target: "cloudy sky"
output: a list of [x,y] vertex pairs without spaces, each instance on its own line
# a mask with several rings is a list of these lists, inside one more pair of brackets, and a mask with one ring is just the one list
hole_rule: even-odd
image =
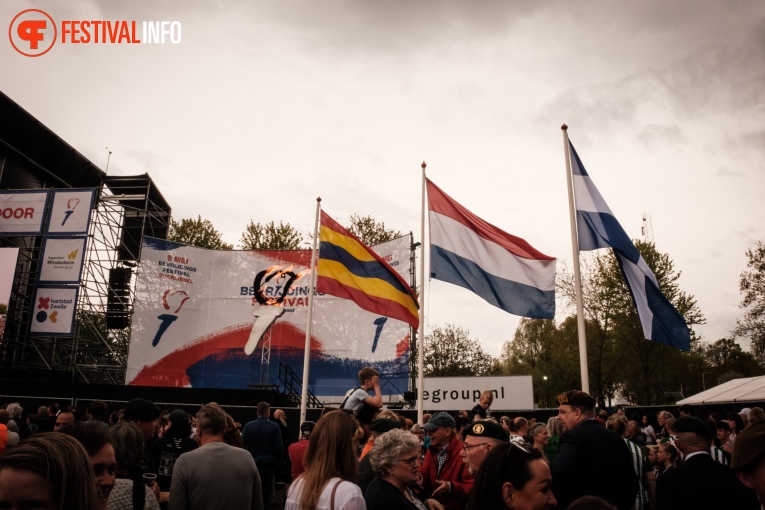
[[[176,45],[57,45],[38,59],[20,56],[8,42],[0,44],[0,89],[101,168],[112,150],[109,175],[150,174],[173,208],[174,218],[202,216],[211,220],[229,243],[236,243],[248,222],[286,221],[305,233],[313,228],[315,197],[321,196],[323,209],[343,223],[352,214],[370,215],[420,240],[420,163],[426,160],[429,177],[468,209],[570,266],[571,254],[561,123],[569,124],[569,134],[594,182],[629,235],[640,239],[643,213],[650,214],[657,249],[670,255],[681,274],[680,287],[696,297],[708,324],[698,329],[708,342],[728,335],[739,315],[738,277],[746,267],[744,251],[765,238],[765,15],[765,2],[754,0],[542,1],[373,0],[139,1],[2,2],[3,27],[23,8],[42,8],[56,20],[181,21],[183,41]],[[494,355],[512,335],[519,319],[497,310],[462,288],[435,281],[427,284],[425,312],[428,328],[449,322],[464,327]],[[559,302],[559,320],[568,311]]]

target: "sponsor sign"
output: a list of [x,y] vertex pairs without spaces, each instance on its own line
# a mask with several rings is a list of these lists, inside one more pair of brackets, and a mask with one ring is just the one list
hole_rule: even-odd
[[424,408],[429,411],[443,411],[470,410],[477,404],[481,394],[485,390],[491,390],[495,396],[490,409],[506,410],[525,410],[534,408],[532,376],[475,376],[473,377],[424,377],[424,390],[423,394]]
[[[138,274],[126,383],[140,385],[245,388],[251,383],[279,384],[279,373],[284,365],[302,377],[309,290],[310,250],[270,251],[213,251],[145,237]],[[353,301],[317,294],[315,302],[309,387],[315,395],[342,395],[357,384],[357,371],[369,364],[381,372],[383,394],[399,395],[408,389],[409,328],[408,324],[362,310]],[[409,236],[373,247],[405,278],[409,279]],[[263,362],[263,354],[270,343],[270,365]]]
[[38,235],[42,234],[42,228],[49,191],[45,190],[36,190],[32,191],[21,190],[17,191],[6,191],[0,192],[0,236],[31,235]]
[[95,189],[69,190],[62,190],[58,189],[53,191],[49,219],[46,230],[46,235],[87,235],[91,210],[95,193]]
[[42,261],[38,283],[66,283],[75,284],[80,282],[81,275],[87,238],[80,237],[78,238],[46,238],[43,247]]
[[30,331],[30,335],[63,336],[69,336],[73,335],[74,317],[78,294],[78,287],[38,287],[35,293]]

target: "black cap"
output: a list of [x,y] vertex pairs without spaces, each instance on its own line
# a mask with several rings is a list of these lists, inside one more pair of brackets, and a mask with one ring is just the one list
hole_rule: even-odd
[[590,409],[594,409],[596,403],[594,398],[585,392],[577,390],[572,390],[561,394],[557,398],[559,405],[565,405],[589,408]]
[[394,429],[398,429],[402,427],[401,423],[397,420],[387,419],[383,418],[379,418],[372,421],[370,425],[370,430],[377,432],[384,433]]
[[674,429],[677,434],[689,432],[692,432],[707,438],[713,437],[715,433],[710,426],[698,418],[690,416],[683,416],[676,419]]
[[150,421],[155,420],[160,416],[161,411],[157,405],[148,400],[138,398],[130,401],[127,404],[124,411],[124,419],[130,421]]
[[174,424],[177,423],[188,423],[188,414],[184,410],[180,409],[176,409],[170,413],[168,417],[168,421]]
[[479,420],[464,428],[463,431],[463,438],[469,436],[473,436],[485,438],[491,438],[503,441],[509,441],[509,434],[502,426],[492,420]]
[[424,424],[423,427],[426,431],[431,431],[436,429],[440,427],[448,427],[455,428],[456,424],[454,418],[445,412],[439,412],[432,415],[428,423]]
[[309,437],[313,430],[315,426],[315,422],[311,421],[306,421],[301,424],[300,429],[302,437]]

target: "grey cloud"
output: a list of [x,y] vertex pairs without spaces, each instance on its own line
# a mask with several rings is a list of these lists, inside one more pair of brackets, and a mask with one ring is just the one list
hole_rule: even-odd
[[676,125],[669,125],[649,124],[641,129],[637,136],[638,140],[642,143],[649,149],[654,149],[664,145],[678,145],[687,143],[687,139],[683,131]]

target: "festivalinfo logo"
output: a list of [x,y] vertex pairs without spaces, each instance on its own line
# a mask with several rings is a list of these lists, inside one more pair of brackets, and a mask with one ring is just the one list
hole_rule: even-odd
[[180,44],[182,37],[182,26],[180,21],[146,21],[124,20],[62,20],[57,24],[51,16],[39,9],[27,9],[16,15],[11,22],[9,28],[9,39],[16,52],[29,57],[39,57],[49,52],[57,41],[61,44],[95,45],[102,44]]

